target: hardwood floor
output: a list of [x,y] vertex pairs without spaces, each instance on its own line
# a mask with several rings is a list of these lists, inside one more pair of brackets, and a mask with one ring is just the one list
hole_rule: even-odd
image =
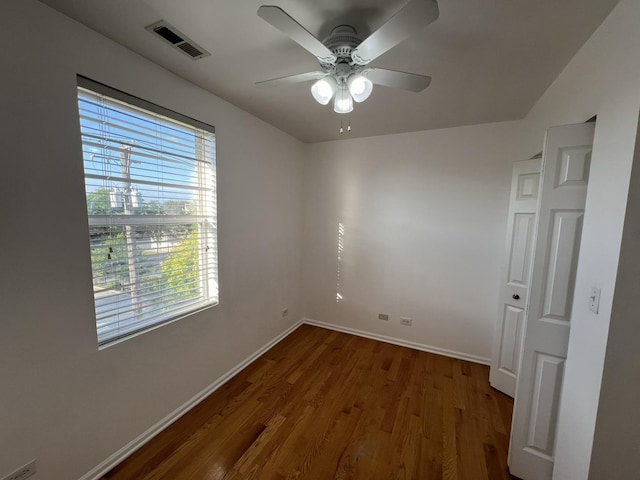
[[340,479],[490,480],[515,479],[507,472],[506,461],[513,400],[491,388],[488,383],[488,367],[310,326],[303,325],[104,477],[104,480],[183,480],[294,479],[317,480]]

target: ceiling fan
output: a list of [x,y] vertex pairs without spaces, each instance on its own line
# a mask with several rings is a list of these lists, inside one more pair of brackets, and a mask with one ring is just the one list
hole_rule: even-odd
[[354,27],[347,25],[340,25],[334,28],[326,39],[320,41],[278,6],[260,6],[257,13],[260,17],[292,39],[312,54],[317,57],[322,70],[277,78],[256,83],[258,84],[281,85],[316,80],[311,89],[312,96],[319,104],[326,105],[334,98],[334,111],[343,114],[353,111],[353,102],[363,102],[370,96],[374,84],[403,89],[414,92],[420,92],[429,86],[432,77],[368,66],[368,64],[390,49],[437,19],[439,15],[437,0],[411,0],[377,30],[362,41]]

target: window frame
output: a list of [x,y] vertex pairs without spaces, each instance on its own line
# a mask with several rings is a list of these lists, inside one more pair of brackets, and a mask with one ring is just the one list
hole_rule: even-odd
[[[100,336],[98,310],[96,304],[97,297],[94,285],[94,314],[99,349],[104,348],[176,321],[219,304],[219,257],[218,253],[217,186],[216,136],[214,127],[205,123],[82,76],[78,75],[76,96],[79,116],[83,115],[80,100],[81,89],[124,103],[147,112],[213,135],[213,156],[204,163],[197,158],[206,158],[204,140],[194,136],[195,162],[194,172],[197,179],[197,205],[203,209],[196,214],[172,215],[119,214],[93,215],[87,209],[87,219],[89,231],[89,246],[92,250],[91,237],[93,227],[113,227],[132,228],[135,236],[140,226],[149,225],[173,225],[196,226],[198,243],[198,278],[202,292],[200,296],[203,300],[176,308],[172,304],[167,316],[153,314],[148,320],[132,318],[130,323],[138,325],[131,329],[117,327],[118,334]],[[88,201],[87,179],[92,177],[87,173],[85,155],[85,132],[80,120],[79,131],[82,148],[83,178],[85,183],[85,195]],[[92,286],[96,283],[96,273],[92,260],[91,265]],[[206,193],[207,175],[212,175],[211,191]],[[152,304],[162,306],[161,300]],[[214,240],[211,248],[209,238]],[[213,247],[213,254],[207,253]],[[138,261],[139,253],[134,258]],[[205,249],[203,239],[207,242]]]

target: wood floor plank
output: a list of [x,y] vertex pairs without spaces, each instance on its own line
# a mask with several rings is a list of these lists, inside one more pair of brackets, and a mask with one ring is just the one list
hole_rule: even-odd
[[494,480],[511,480],[506,463],[513,400],[490,388],[488,381],[488,367],[311,326],[303,325],[267,352],[105,476],[103,480]]

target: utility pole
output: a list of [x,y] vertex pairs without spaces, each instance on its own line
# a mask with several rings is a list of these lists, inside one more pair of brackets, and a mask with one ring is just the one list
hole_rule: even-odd
[[[135,260],[137,247],[136,242],[136,233],[134,227],[127,224],[125,227],[125,240],[127,247],[128,269],[129,269],[131,301],[134,313],[137,314],[142,314],[142,306],[139,297],[140,287],[137,269],[137,265]],[[132,199],[133,191],[131,184],[131,153],[132,145],[121,144],[121,152],[120,156],[121,168],[124,186],[123,191],[123,210],[125,216],[132,215],[134,211],[133,203]]]

